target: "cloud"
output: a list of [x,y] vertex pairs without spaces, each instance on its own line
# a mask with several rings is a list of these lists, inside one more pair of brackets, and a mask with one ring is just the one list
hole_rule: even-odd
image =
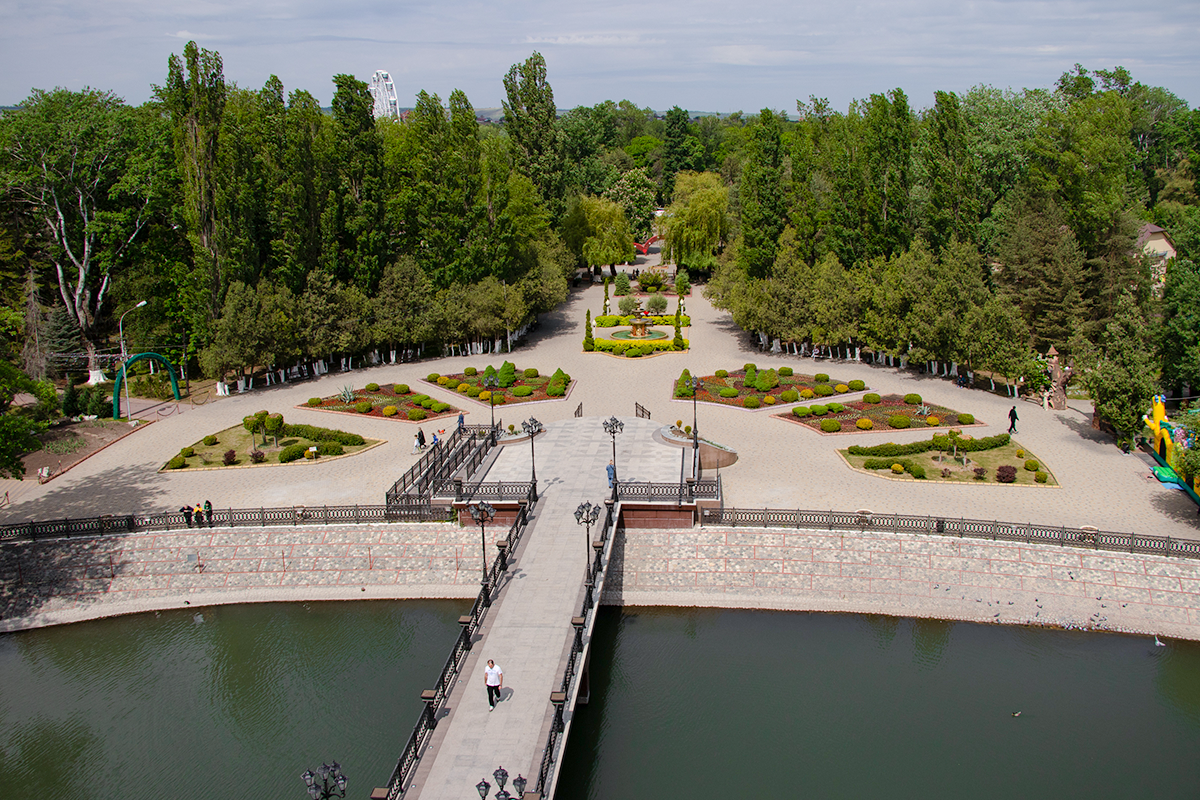
[[809,54],[803,51],[773,49],[763,45],[752,44],[748,45],[723,45],[710,48],[713,63],[740,66],[760,66],[775,67],[798,63],[806,58]]
[[548,35],[528,35],[520,42],[524,44],[546,44],[570,46],[574,45],[587,46],[635,46],[664,44],[666,40],[658,39],[647,39],[638,34],[623,33],[617,34],[606,33],[604,34],[573,34],[552,36]]

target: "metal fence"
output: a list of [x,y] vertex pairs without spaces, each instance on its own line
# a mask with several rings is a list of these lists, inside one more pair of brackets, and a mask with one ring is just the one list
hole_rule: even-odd
[[662,501],[673,501],[682,498],[688,501],[699,499],[718,499],[720,494],[720,479],[703,479],[696,481],[686,481],[682,483],[668,483],[625,481],[617,481],[617,499],[624,501],[641,501],[645,502]]
[[906,533],[1077,547],[1107,551],[1192,558],[1200,558],[1200,541],[1097,530],[1087,527],[1080,528],[947,517],[873,513],[865,511],[847,512],[779,509],[707,508],[701,512],[701,525],[714,525],[803,528],[836,531]]
[[639,403],[635,401],[635,413],[636,417],[649,420],[651,416],[650,412],[643,406]]
[[515,501],[526,499],[537,502],[536,486],[531,482],[471,482],[458,479],[444,479],[433,487],[432,496],[434,502],[444,499],[456,502],[473,501]]
[[391,800],[401,797],[407,789],[429,739],[438,722],[437,717],[454,686],[472,647],[472,641],[489,609],[500,577],[507,568],[507,555],[515,551],[528,525],[530,502],[522,505],[504,540],[505,545],[492,563],[487,576],[487,585],[481,588],[469,614],[459,619],[462,629],[440,674],[434,689],[423,692],[421,697],[427,706],[421,713],[389,779],[386,797]]
[[583,404],[581,401],[575,410],[574,415],[577,418],[581,418],[583,415]]
[[452,475],[465,465],[472,469],[481,463],[495,443],[495,431],[491,426],[475,425],[465,425],[456,429],[443,441],[431,446],[411,468],[402,475],[386,493],[386,503],[390,505],[403,503],[405,496],[427,498],[433,484]]
[[201,514],[186,515],[180,511],[145,514],[109,515],[96,517],[24,522],[0,526],[0,542],[96,536],[154,530],[177,530],[192,527],[246,527],[291,526],[311,524],[386,523],[405,521],[447,521],[453,519],[453,509],[447,505],[421,504],[393,506],[300,506],[246,509],[213,509],[211,515]]

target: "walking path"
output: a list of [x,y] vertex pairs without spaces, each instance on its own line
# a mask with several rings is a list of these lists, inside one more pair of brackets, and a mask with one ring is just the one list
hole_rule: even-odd
[[[462,798],[501,764],[512,774],[536,775],[546,737],[550,693],[557,689],[573,634],[570,621],[581,606],[585,567],[592,552],[585,528],[576,523],[574,512],[582,501],[600,505],[609,494],[605,466],[611,457],[611,441],[596,418],[582,418],[555,424],[536,439],[537,468],[549,478],[540,484],[540,499],[526,541],[510,569],[511,576],[482,627],[483,639],[475,644],[448,702],[449,716],[440,722],[432,745],[418,769],[410,796],[431,800]],[[617,472],[623,480],[669,481],[678,479],[678,448],[656,443],[652,437],[656,423],[625,417],[625,431],[617,437]],[[529,453],[528,444],[509,446],[487,475],[487,480],[528,480],[529,461],[515,456],[516,451]],[[503,700],[492,713],[487,704],[483,684],[483,669],[487,659],[492,659],[504,670]]]

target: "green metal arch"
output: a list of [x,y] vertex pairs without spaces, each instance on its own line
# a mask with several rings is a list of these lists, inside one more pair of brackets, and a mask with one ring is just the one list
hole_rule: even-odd
[[149,352],[143,352],[131,357],[123,364],[114,384],[113,399],[113,420],[120,419],[119,395],[122,383],[125,379],[126,367],[144,359],[154,359],[161,363],[167,370],[170,378],[174,396],[178,402],[181,398],[176,375],[169,361],[164,357],[158,354]]

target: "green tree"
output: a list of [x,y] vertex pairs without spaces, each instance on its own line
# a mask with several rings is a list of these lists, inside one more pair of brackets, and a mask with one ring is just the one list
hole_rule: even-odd
[[656,207],[655,200],[655,187],[643,167],[627,171],[604,193],[604,197],[620,205],[624,211],[634,237],[639,240],[644,240],[650,236]]
[[929,242],[937,251],[952,241],[974,241],[976,237],[975,225],[979,221],[978,192],[974,161],[968,148],[969,137],[967,120],[961,110],[959,98],[953,93],[937,91],[935,95],[935,107],[926,116],[924,122],[925,134],[921,150],[928,201],[926,216]]
[[1200,268],[1191,260],[1177,258],[1168,262],[1163,291],[1159,352],[1164,383],[1176,389],[1185,383],[1193,387],[1200,386]]
[[782,140],[783,120],[781,115],[764,108],[748,128],[745,158],[743,162],[740,189],[741,234],[742,242],[738,250],[739,263],[750,277],[759,278],[767,275],[774,260],[777,243],[786,222],[789,187],[786,180],[786,154]]
[[[57,396],[52,384],[33,380],[7,361],[0,360],[0,478],[22,478],[25,472],[22,455],[42,448],[36,435],[46,429],[46,422],[57,410]],[[13,400],[18,393],[30,393],[38,399],[37,405],[31,410],[12,407]]]
[[1142,417],[1150,407],[1151,399],[1158,389],[1159,365],[1154,350],[1154,335],[1132,295],[1126,292],[1118,301],[1115,315],[1107,327],[1098,351],[1082,378],[1097,412],[1114,426],[1121,442],[1128,442],[1143,426]]
[[675,197],[663,224],[664,233],[663,260],[695,269],[710,270],[715,266],[718,254],[729,233],[729,192],[716,173],[697,173],[684,171],[677,176]]
[[564,149],[563,134],[556,121],[557,112],[552,89],[546,78],[546,64],[541,54],[535,51],[523,64],[511,66],[503,81],[506,97],[503,103],[505,128],[515,146],[514,153],[519,169],[533,180],[554,220],[558,219],[563,212],[564,186]]
[[590,311],[588,308],[585,315],[585,334],[583,342],[583,348],[585,352],[589,352],[594,351],[594,341]]
[[582,253],[589,266],[611,265],[631,260],[634,255],[632,240],[623,209],[615,202],[602,198],[583,198],[582,205],[587,222],[588,234],[582,245]]

